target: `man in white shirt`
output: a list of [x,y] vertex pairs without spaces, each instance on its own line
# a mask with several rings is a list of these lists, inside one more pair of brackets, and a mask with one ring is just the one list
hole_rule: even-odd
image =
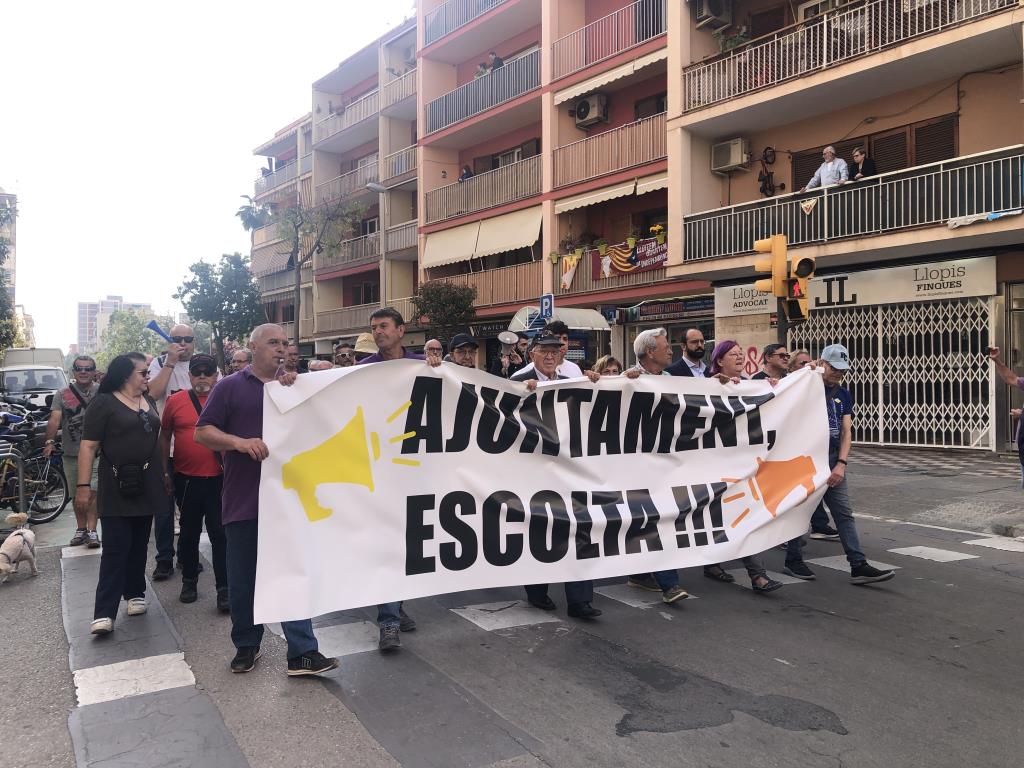
[[[575,362],[566,359],[568,348],[569,331],[568,327],[564,322],[557,320],[550,320],[542,333],[554,334],[560,338],[561,344],[559,359],[556,370],[559,377],[566,378],[576,378],[581,377],[585,374]],[[532,372],[535,368],[534,363],[530,362],[522,368],[516,373]],[[525,378],[533,378],[531,375]]]
[[834,147],[830,145],[823,150],[823,162],[819,167],[810,181],[798,192],[804,192],[810,189],[844,183],[848,181],[848,165],[842,158],[837,158]]

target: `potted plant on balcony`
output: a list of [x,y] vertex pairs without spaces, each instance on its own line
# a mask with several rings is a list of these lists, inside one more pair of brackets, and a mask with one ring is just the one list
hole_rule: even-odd
[[576,246],[577,239],[570,232],[561,239],[559,243],[559,248],[567,254],[572,253]]
[[552,264],[557,264],[559,259],[559,255],[558,251],[549,251],[549,258]]
[[640,234],[639,228],[634,227],[629,230],[626,239],[626,243],[629,250],[634,250]]
[[608,241],[603,237],[599,237],[594,240],[593,244],[597,249],[600,255],[604,256],[606,254],[608,246]]
[[749,42],[750,37],[746,26],[734,27],[736,26],[730,26],[726,27],[722,27],[712,32],[713,37],[719,45],[720,51],[723,53]]
[[650,227],[650,232],[656,239],[659,246],[665,243],[666,235],[665,226],[659,223]]

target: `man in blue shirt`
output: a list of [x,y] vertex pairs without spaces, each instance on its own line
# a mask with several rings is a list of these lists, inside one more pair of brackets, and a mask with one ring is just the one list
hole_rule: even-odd
[[[851,583],[864,584],[890,580],[896,575],[893,570],[879,570],[870,565],[861,551],[858,534],[854,522],[845,474],[852,441],[853,397],[841,384],[850,366],[848,351],[843,345],[833,344],[822,349],[821,357],[829,431],[829,464],[833,472],[826,482],[828,487],[823,499],[832,514],[840,540],[851,568]],[[815,575],[803,561],[801,538],[790,541],[787,549],[785,573],[807,580],[814,579]]]
[[834,147],[828,146],[823,149],[823,161],[809,182],[798,192],[803,192],[818,187],[825,187],[837,184],[842,184],[848,182],[848,166],[843,158],[837,158]]

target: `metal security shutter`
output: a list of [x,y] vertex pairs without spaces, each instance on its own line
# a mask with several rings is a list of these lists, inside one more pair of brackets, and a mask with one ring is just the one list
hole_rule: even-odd
[[894,131],[871,136],[870,145],[867,149],[869,157],[875,161],[878,174],[900,170],[910,166],[910,132],[908,128],[901,128]]
[[919,123],[913,126],[913,165],[920,165],[947,160],[957,156],[957,117],[954,113],[931,121]]

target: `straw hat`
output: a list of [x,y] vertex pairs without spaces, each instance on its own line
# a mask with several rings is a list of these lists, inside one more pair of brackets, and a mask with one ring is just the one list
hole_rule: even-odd
[[361,333],[357,338],[354,349],[356,353],[362,353],[375,354],[379,351],[377,346],[373,339],[372,333]]

